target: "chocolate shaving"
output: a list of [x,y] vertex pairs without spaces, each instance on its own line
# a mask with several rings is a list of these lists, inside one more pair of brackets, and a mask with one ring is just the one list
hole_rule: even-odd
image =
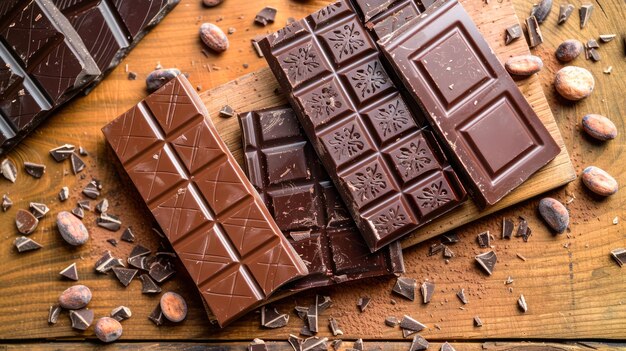
[[392,290],[394,292],[414,302],[415,296],[416,280],[411,278],[403,277],[399,277],[396,282]]
[[542,34],[537,21],[534,16],[530,16],[530,17],[526,19],[526,24],[529,40],[529,47],[533,48],[541,44],[543,40]]
[[491,245],[490,239],[490,235],[489,231],[485,231],[487,232],[483,232],[477,235],[477,241],[479,245],[480,248],[489,248]]
[[579,8],[580,24],[580,29],[583,29],[587,24],[593,12],[594,6],[591,4],[584,4]]
[[522,312],[526,313],[528,311],[528,307],[527,303],[523,294],[521,294],[517,302],[518,304],[518,306]]
[[497,257],[495,251],[492,250],[476,256],[475,259],[485,272],[491,275],[495,266],[497,261]]
[[468,302],[468,300],[465,294],[464,289],[461,289],[461,290],[456,293],[458,294],[456,294],[459,299],[463,304],[467,304]]
[[14,162],[9,159],[4,159],[0,165],[0,172],[5,178],[13,183],[15,183],[17,176],[17,168]]
[[272,307],[264,306],[261,309],[261,324],[263,327],[275,329],[276,328],[280,328],[286,326],[289,320],[289,315],[285,314],[279,313],[276,308]]
[[371,300],[371,298],[369,297],[360,297],[358,300],[357,305],[361,313],[365,311],[369,304]]
[[38,164],[30,162],[24,162],[24,168],[27,174],[28,174],[37,179],[42,177],[45,172],[46,168],[46,166],[41,164]]
[[159,303],[151,313],[148,317],[148,319],[158,326],[162,325],[164,317]]
[[512,220],[508,218],[503,218],[502,227],[502,238],[505,239],[509,239],[511,238],[514,227],[514,225],[513,220]]
[[435,288],[435,284],[427,281],[425,281],[421,286],[421,292],[423,299],[423,303],[426,304],[430,302],[434,293]]
[[40,219],[44,217],[50,210],[45,204],[41,203],[30,202],[32,203],[28,204],[32,214],[38,219]]
[[58,318],[62,309],[60,305],[59,304],[55,304],[50,306],[48,318],[48,324],[55,324],[58,322]]
[[131,311],[128,307],[124,306],[118,306],[111,311],[110,316],[118,321],[121,321],[129,318],[133,315]]
[[415,335],[412,341],[409,351],[420,351],[427,350],[429,346],[429,345],[428,341],[421,336],[419,335]]
[[335,318],[331,317],[330,319],[329,317],[329,327],[333,335],[334,336],[343,335],[343,331],[339,328],[338,322]]
[[13,205],[13,204],[12,200],[7,196],[9,195],[4,194],[2,200],[2,208],[3,212],[5,212],[9,210]]
[[62,202],[66,201],[69,197],[69,188],[65,186],[66,187],[62,187],[58,195],[59,200]]
[[458,234],[451,232],[452,233],[448,233],[441,235],[441,243],[444,244],[451,244],[456,243],[460,241]]
[[82,159],[77,155],[74,153],[72,153],[70,158],[71,162],[71,168],[74,175],[78,174],[79,173],[85,169],[86,165]]
[[129,227],[130,228],[126,228],[121,237],[120,240],[128,242],[134,242],[135,238],[134,234],[132,232],[131,228]]
[[101,213],[101,214],[96,220],[97,225],[104,228],[114,232],[120,229],[122,223],[117,216],[111,214],[105,213]]
[[74,281],[78,281],[79,280],[78,271],[77,273],[76,263],[73,263],[58,273],[62,276],[66,278]]
[[93,311],[88,309],[83,309],[79,310],[70,310],[69,315],[71,322],[72,328],[80,330],[85,330],[90,326],[93,321],[94,315]]
[[473,319],[475,328],[476,327],[482,327],[483,325],[482,321],[480,320],[479,316],[474,316]]
[[564,23],[565,23],[572,13],[574,8],[574,5],[570,4],[561,4],[560,7],[558,20],[558,24],[560,25]]
[[75,148],[75,146],[70,144],[65,144],[58,147],[51,149],[49,152],[56,162],[60,162],[69,158],[72,153],[74,152]]
[[152,280],[148,274],[143,274],[139,276],[139,278],[142,283],[142,293],[145,294],[154,294],[159,293],[161,292],[161,288]]
[[43,246],[40,244],[31,239],[24,236],[19,236],[21,237],[16,238],[14,242],[14,244],[19,253],[35,250],[42,248]]

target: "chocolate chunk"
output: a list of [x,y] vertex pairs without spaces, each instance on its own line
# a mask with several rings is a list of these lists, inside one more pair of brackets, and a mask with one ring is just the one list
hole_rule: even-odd
[[572,13],[574,9],[574,5],[570,4],[561,4],[560,7],[559,11],[558,24],[560,25],[564,23],[565,23]]
[[477,235],[477,241],[479,245],[480,248],[487,248],[491,246],[490,238],[491,238],[489,231],[485,231],[487,232],[483,232]]
[[295,306],[295,308],[294,309],[299,318],[305,321],[306,321],[306,317],[308,312],[308,307],[300,306]]
[[106,273],[114,267],[124,267],[123,263],[121,259],[113,257],[110,251],[107,250],[99,260],[95,264],[95,270],[100,273]]
[[440,350],[441,351],[455,351],[455,350],[448,342],[444,342],[441,347]]
[[551,11],[553,2],[552,0],[540,0],[539,3],[534,6],[530,14],[530,15],[535,17],[536,18],[538,23],[541,24],[546,20]]
[[412,341],[409,351],[420,351],[427,350],[429,346],[429,345],[428,341],[421,336],[419,335],[415,335]]
[[600,61],[601,59],[601,57],[599,53],[596,49],[592,48],[588,50],[589,52],[589,57],[595,62]]
[[316,295],[316,301],[318,312],[319,313],[317,314],[322,313],[332,306],[332,301],[330,297],[328,296],[320,295]]
[[43,246],[40,244],[31,239],[24,236],[19,236],[21,237],[16,238],[14,242],[15,247],[17,248],[18,252],[22,253],[23,252],[35,250],[42,248]]
[[465,294],[464,289],[461,289],[461,290],[457,292],[457,296],[459,299],[463,304],[467,304],[468,302],[467,298]]
[[327,343],[328,339],[326,338],[321,338],[314,336],[304,340],[302,344],[302,351],[327,351]]
[[[318,318],[319,320],[318,311],[318,305],[319,304],[315,303],[308,308],[306,318],[306,326],[307,324],[309,330],[313,333],[317,333],[318,331]],[[317,295],[316,295],[316,301],[317,299]]]
[[38,219],[40,219],[44,217],[50,210],[45,204],[41,203],[30,202],[29,206],[30,210],[33,215]]
[[161,292],[161,288],[157,285],[156,284],[148,274],[143,274],[139,276],[139,278],[142,283],[142,293],[145,294],[154,294],[159,293]]
[[120,321],[130,318],[132,315],[131,309],[125,306],[118,306],[111,311],[110,316],[115,319],[115,320]]
[[67,267],[61,271],[60,270],[60,275],[66,278],[74,281],[78,281],[79,280],[78,271],[77,273],[76,263],[73,263]]
[[301,328],[299,334],[305,336],[311,336],[315,334],[309,329],[309,328],[305,319],[305,325]]
[[506,282],[505,280],[505,284],[512,284],[514,281],[512,277],[510,276],[508,276]]
[[528,307],[527,303],[523,294],[521,294],[517,302],[520,309],[524,313],[528,311]]
[[39,221],[31,212],[21,209],[17,211],[15,221],[18,232],[25,235],[28,235],[34,232],[38,225]]
[[85,330],[90,326],[93,321],[94,317],[94,311],[87,309],[82,309],[78,310],[70,310],[69,315],[71,322],[72,328],[80,330]]
[[390,317],[386,317],[385,322],[386,325],[390,327],[395,327],[399,325],[400,323],[400,322],[397,317],[393,316],[388,316]]
[[256,53],[259,58],[263,58],[264,57],[264,53],[263,53],[261,48],[259,44],[259,40],[260,41],[266,36],[258,36],[254,38],[251,41],[252,46]]
[[119,266],[114,266],[116,267],[112,267],[112,269],[115,275],[122,285],[127,286],[128,286],[135,276],[137,274],[138,270],[137,269],[133,269],[121,267]]
[[261,309],[261,324],[263,327],[275,329],[276,328],[280,328],[286,326],[289,320],[289,315],[287,314],[279,313],[276,308],[272,307],[264,306]]
[[443,256],[448,259],[454,257],[454,253],[447,245],[444,249],[444,253]]
[[371,298],[369,297],[360,297],[358,300],[357,305],[360,311],[360,312],[364,312],[368,306],[371,301]]
[[543,43],[543,37],[536,18],[534,16],[530,16],[530,17],[526,19],[526,26],[528,34],[529,43],[529,47],[533,48]]
[[525,242],[527,242],[532,232],[528,226],[528,222],[523,218],[521,217],[519,218],[518,229],[516,235],[516,237],[522,237]]
[[84,156],[88,156],[88,153],[86,149],[81,146],[79,148],[79,155]]
[[399,277],[396,282],[392,290],[394,292],[414,302],[415,296],[416,280],[411,278],[403,277]]
[[329,327],[334,337],[335,336],[343,335],[343,332],[339,327],[338,321],[334,318],[332,317],[330,318],[329,319]]
[[[77,205],[84,210],[91,211],[92,209],[89,200],[81,200],[77,202]],[[95,188],[95,183],[94,186]]]
[[84,218],[84,212],[82,208],[81,207],[77,207],[73,209],[72,209],[71,213],[77,217],[77,218],[82,219]]
[[502,238],[505,239],[510,239],[512,235],[514,227],[514,225],[513,220],[512,220],[508,218],[503,218],[502,227]]
[[35,178],[41,178],[45,172],[46,168],[46,166],[41,164],[38,164],[30,162],[24,162],[24,168],[27,174],[28,174]]
[[130,255],[129,253],[129,258],[137,257],[142,256],[146,256],[150,254],[152,252],[149,249],[141,245],[135,245],[131,251]]
[[105,213],[101,213],[99,217],[96,220],[97,225],[104,228],[114,232],[120,229],[122,224],[121,220],[116,216],[111,214]]
[[158,304],[148,317],[148,319],[158,326],[162,325],[164,317],[161,308],[160,304]]
[[354,342],[353,348],[354,350],[363,351],[364,349],[363,340],[360,338]]
[[71,162],[71,167],[73,174],[77,174],[81,172],[81,171],[85,169],[86,165],[79,156],[74,153],[72,153],[70,158]]
[[149,265],[147,262],[147,257],[143,256],[138,256],[134,257],[129,257],[127,260],[128,264],[133,267],[144,270],[148,270],[149,269]]
[[474,326],[477,327],[482,327],[483,325],[483,324],[480,318],[478,317],[480,316],[474,316],[473,318]]
[[67,187],[62,187],[58,195],[59,200],[62,202],[66,201],[69,197],[69,188]]
[[622,248],[618,248],[611,251],[611,256],[617,263],[621,268],[626,262],[626,249]]
[[229,117],[233,117],[234,115],[234,109],[229,105],[224,105],[220,111],[219,112],[220,116],[228,118]]
[[580,29],[583,29],[587,24],[593,12],[594,6],[591,4],[583,4],[579,9],[580,25]]
[[13,183],[15,183],[17,176],[17,168],[15,164],[12,160],[8,159],[4,159],[0,165],[0,172],[5,178]]
[[587,48],[599,48],[599,46],[598,42],[594,39],[589,39],[586,44]]
[[445,250],[445,245],[441,243],[435,243],[430,246],[428,255],[431,256],[432,256],[441,252]]
[[176,273],[171,264],[165,264],[165,265],[160,262],[155,262],[150,266],[149,273],[150,277],[154,279],[156,282],[161,283],[168,279]]
[[604,43],[607,43],[613,40],[616,36],[616,34],[603,34],[599,35],[600,40]]
[[247,351],[268,351],[266,343],[263,340],[256,338],[248,345]]
[[88,183],[86,187],[83,189],[82,193],[86,196],[92,199],[96,199],[100,194],[100,192],[96,184],[92,181],[93,182]]
[[435,288],[435,284],[427,281],[423,282],[420,289],[423,299],[423,303],[425,304],[430,302],[434,293]]
[[105,213],[107,212],[109,207],[109,203],[107,199],[106,198],[102,200],[97,204],[96,203],[95,210],[99,213]]
[[7,194],[4,194],[2,198],[2,204],[1,204],[3,212],[5,212],[9,210],[13,205],[13,203],[11,199],[9,198]]
[[343,342],[341,339],[336,339],[332,341],[331,344],[332,349],[336,351],[339,351]]
[[48,318],[48,324],[53,325],[51,324],[56,324],[58,321],[59,316],[62,310],[61,306],[59,304],[55,304],[50,306]]
[[403,332],[403,337],[407,337],[426,328],[426,326],[411,317],[407,315],[404,315],[399,325]]
[[450,233],[442,234],[441,237],[441,243],[444,244],[453,244],[459,242],[460,240],[459,235],[454,232],[448,232]]
[[302,345],[304,340],[292,334],[290,334],[287,341],[290,344],[294,351],[302,351]]
[[65,144],[58,147],[51,149],[49,152],[56,162],[60,162],[69,158],[70,158],[70,155],[74,152],[75,148],[75,146],[70,144]]
[[129,227],[125,229],[125,230],[122,234],[122,235],[120,239],[127,242],[134,242],[135,238],[135,237],[130,227]]
[[108,238],[110,239],[105,240],[113,246],[116,247],[118,243],[116,239],[112,238]]
[[495,251],[492,250],[481,254],[476,256],[475,259],[477,262],[483,269],[487,274],[491,275],[495,266],[497,261],[497,257]]
[[274,22],[277,11],[275,8],[270,7],[266,7],[256,14],[254,22],[262,26],[266,26],[268,23],[272,23]]

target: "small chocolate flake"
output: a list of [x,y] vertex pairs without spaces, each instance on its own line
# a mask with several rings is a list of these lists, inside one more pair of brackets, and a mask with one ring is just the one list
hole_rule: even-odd
[[423,299],[423,303],[426,304],[430,302],[434,293],[435,288],[435,284],[427,281],[423,282],[420,289]]
[[160,262],[156,262],[151,265],[149,270],[149,274],[151,278],[153,278],[156,282],[161,283],[163,282],[175,274],[175,270],[171,266],[170,264],[164,265]]
[[392,290],[394,292],[414,302],[415,296],[416,280],[411,278],[403,277],[399,277],[396,282]]
[[521,294],[517,302],[518,304],[518,306],[522,312],[526,313],[528,311],[528,307],[527,303],[523,294]]
[[444,252],[443,256],[448,259],[454,257],[454,252],[447,246],[444,248]]
[[139,278],[142,283],[142,294],[157,294],[161,292],[161,289],[148,274],[143,274],[139,276]]
[[564,23],[565,23],[572,13],[574,9],[574,5],[570,4],[561,4],[560,7],[558,20],[558,24],[560,25]]
[[222,117],[229,118],[234,116],[234,109],[229,105],[224,105],[220,111],[219,112],[220,116]]
[[334,349],[332,350],[338,351],[340,348],[343,342],[341,339],[336,339],[331,342],[331,347]]
[[506,285],[512,284],[514,281],[512,277],[510,276],[508,276],[505,282]]
[[141,245],[136,245],[131,251],[129,258],[132,258],[140,256],[146,256],[150,254],[152,252],[149,249]]
[[[313,336],[314,334],[310,329],[308,325],[305,324],[300,330],[300,335],[307,336]],[[306,320],[305,323],[307,323]]]
[[135,257],[129,257],[127,260],[128,264],[133,267],[144,270],[148,270],[148,267],[146,261],[147,257],[143,256],[137,256]]
[[441,235],[441,243],[444,244],[451,244],[456,243],[460,241],[458,234],[451,232],[452,233],[448,233]]
[[79,280],[78,271],[77,273],[76,263],[73,263],[58,273],[62,276],[66,278],[74,281],[78,281]]
[[4,194],[2,200],[2,208],[3,212],[5,212],[9,210],[12,207],[13,203],[11,199],[9,198],[7,194]]
[[86,187],[82,191],[84,195],[92,199],[96,199],[100,194],[100,192],[96,184],[92,181],[93,182],[88,183]]
[[251,40],[251,42],[252,46],[256,53],[259,58],[263,58],[265,56],[264,55],[258,43],[259,42],[266,37],[263,35],[259,35],[255,37]]
[[45,172],[46,168],[46,166],[41,164],[38,164],[30,162],[24,162],[24,168],[27,174],[31,175],[33,177],[38,179],[42,177]]
[[134,242],[135,238],[135,237],[130,227],[129,227],[127,228],[126,228],[121,237],[120,240],[128,242]]
[[508,218],[503,218],[502,227],[502,238],[505,239],[510,239],[512,235],[514,227],[514,221]]
[[520,260],[525,261],[527,260],[524,256],[518,253],[516,253],[516,255]]
[[319,306],[317,303],[318,295],[316,295],[316,303],[315,303],[308,308],[305,322],[308,327],[309,331],[313,333],[317,333],[318,331],[318,310]]
[[480,248],[488,248],[491,246],[490,239],[490,234],[488,230],[477,235],[477,241],[479,245]]
[[456,294],[459,299],[463,304],[467,304],[468,302],[468,300],[465,294],[464,289],[461,289],[461,290],[456,293],[458,294]]
[[429,346],[429,345],[428,341],[421,336],[419,335],[415,335],[412,341],[409,351],[420,351],[427,350]]
[[38,225],[39,221],[31,212],[25,210],[19,209],[16,214],[15,221],[18,232],[25,235],[28,235],[34,232]]
[[440,243],[437,243],[430,246],[430,247],[428,256],[432,256],[441,252],[444,251],[445,247],[446,246]]
[[302,351],[302,345],[304,340],[292,334],[289,334],[288,340],[287,340],[289,344],[290,344],[294,351]]
[[117,216],[110,214],[105,213],[101,213],[101,214],[96,220],[97,225],[104,228],[114,232],[119,230],[121,227],[122,222],[121,222]]
[[75,148],[75,146],[70,144],[65,144],[58,147],[54,148],[49,151],[50,154],[56,162],[60,162],[69,158],[72,153],[74,152]]
[[604,43],[607,43],[613,40],[616,36],[616,34],[603,34],[599,35],[600,40]]
[[543,40],[542,34],[537,21],[534,16],[530,16],[530,17],[526,19],[526,24],[529,40],[529,47],[533,48],[541,44]]
[[363,340],[360,338],[354,342],[353,348],[356,350],[363,351],[364,349]]
[[72,328],[80,330],[85,330],[90,326],[93,321],[94,315],[94,311],[87,309],[82,309],[78,310],[70,310],[69,315],[71,322]]
[[505,33],[505,45],[508,45],[522,36],[522,30],[520,24],[516,24],[506,28]]
[[79,156],[74,153],[72,153],[70,158],[71,162],[71,167],[72,171],[75,175],[79,173],[85,169],[86,165]]
[[266,343],[263,340],[256,338],[248,345],[247,351],[268,351]]
[[112,238],[105,240],[112,245],[112,246],[117,247],[118,242],[117,241],[116,239]]
[[264,7],[255,17],[255,18],[254,22],[259,25],[264,26],[265,26],[269,23],[273,23],[274,22],[277,11],[275,8],[269,7]]
[[591,4],[583,4],[579,9],[580,25],[580,29],[583,29],[587,24],[593,12],[594,6]]
[[426,328],[426,326],[411,317],[407,315],[404,315],[403,318],[399,324],[402,329],[411,331],[416,332],[418,332]]
[[308,307],[300,306],[295,306],[294,310],[300,319],[305,320],[308,312]]
[[50,210],[45,204],[41,203],[30,202],[29,206],[30,210],[33,215],[38,219],[40,219],[44,217]]
[[148,319],[154,323],[155,325],[159,326],[163,324],[163,318],[164,318],[161,307],[159,303],[151,313],[148,317]]
[[4,159],[0,165],[0,172],[5,178],[13,183],[15,183],[17,176],[17,168],[15,164],[12,160],[8,159]]
[[538,23],[541,24],[546,20],[551,11],[553,2],[552,0],[542,0],[535,6],[534,6],[530,14],[532,16],[536,17]]
[[621,267],[626,263],[626,249],[622,248],[618,248],[611,251],[611,257],[615,260],[617,264]]
[[595,39],[589,39],[586,44],[587,48],[598,48],[600,47],[598,43]]
[[279,328],[286,326],[289,320],[289,315],[285,314],[279,313],[276,308],[267,306],[263,306],[261,309],[261,324],[263,327],[270,328],[274,329]]
[[102,214],[107,212],[109,207],[109,203],[107,199],[105,198],[97,204],[96,203],[95,209],[97,212]]
[[518,229],[515,236],[518,237],[523,237],[527,235],[526,232],[528,229],[528,224],[526,220],[523,218],[521,217],[519,218]]
[[400,323],[400,322],[397,317],[393,316],[388,316],[390,317],[386,317],[385,321],[385,325],[389,326],[390,327],[395,327],[399,325]]
[[492,250],[476,256],[475,259],[478,263],[483,269],[484,271],[490,275],[493,273],[493,269],[494,269],[497,261],[497,257],[495,251]]
[[81,208],[85,210],[90,211],[92,210],[91,205],[89,200],[81,200],[77,202],[77,205]]
[[303,341],[302,346],[302,351],[327,351],[327,344],[328,338],[320,338],[316,336],[315,336],[307,338]]
[[57,323],[60,313],[62,310],[61,306],[59,304],[55,304],[50,306],[48,318],[48,324],[52,325]]
[[130,318],[132,315],[131,309],[125,306],[118,306],[111,311],[110,316],[118,321],[121,321]]
[[84,218],[84,212],[82,208],[81,207],[77,207],[73,209],[72,209],[71,213],[77,217],[77,218],[82,219]]
[[330,297],[328,296],[320,295],[316,295],[316,301],[318,312],[318,314],[323,312],[328,309],[332,305],[332,301]]
[[69,197],[69,188],[65,186],[63,187],[62,187],[58,195],[59,200],[62,202],[66,201]]
[[595,48],[592,48],[587,51],[589,51],[589,55],[591,59],[595,62],[597,62],[601,60],[601,57],[599,53]]
[[113,257],[110,251],[107,250],[99,260],[95,264],[95,270],[100,273],[106,273],[114,267],[119,266],[123,267],[123,263],[121,259]]
[[88,156],[88,152],[87,151],[84,147],[80,146],[79,149],[79,154],[82,156]]
[[446,342],[441,346],[440,351],[455,351],[455,349],[447,342]]
[[357,305],[361,313],[365,311],[371,301],[371,298],[369,297],[360,297],[358,300]]
[[478,317],[480,316],[474,316],[473,319],[475,328],[476,327],[482,327],[483,325],[483,324],[480,318]]
[[134,71],[129,71],[127,77],[127,79],[132,81],[137,79],[137,73],[133,72]]
[[335,318],[331,317],[330,319],[329,317],[329,327],[334,337],[335,336],[343,335],[343,331],[339,328],[338,322]]

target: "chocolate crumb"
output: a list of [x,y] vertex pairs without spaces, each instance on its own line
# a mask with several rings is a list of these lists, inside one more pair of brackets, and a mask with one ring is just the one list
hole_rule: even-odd
[[117,247],[117,243],[118,244],[117,240],[113,238],[110,238],[106,240],[108,243],[115,247]]
[[219,112],[220,116],[223,117],[228,118],[234,116],[234,109],[229,105],[224,105],[220,111]]
[[518,253],[516,253],[516,255],[520,260],[525,261],[527,260],[524,256]]
[[269,7],[264,7],[255,17],[255,18],[254,22],[259,25],[264,26],[265,26],[269,23],[273,23],[274,22],[277,11],[275,8]]
[[58,195],[59,200],[62,202],[66,201],[69,197],[69,188],[65,186],[63,187],[62,187]]
[[132,71],[130,71],[129,73],[128,71],[127,79],[132,81],[137,79],[137,73],[136,73]]
[[65,144],[58,147],[54,148],[50,150],[49,151],[50,154],[56,162],[60,162],[69,158],[70,158],[70,155],[74,152],[75,148],[75,146],[70,144]]
[[490,238],[490,234],[488,230],[477,235],[477,241],[479,245],[480,248],[489,248],[491,245]]

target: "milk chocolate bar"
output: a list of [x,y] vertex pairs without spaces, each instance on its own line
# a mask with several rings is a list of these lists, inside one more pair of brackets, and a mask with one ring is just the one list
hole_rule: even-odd
[[284,237],[257,193],[216,131],[201,100],[185,77],[181,75],[175,78],[150,96],[103,128],[106,139],[140,196],[152,213],[200,291],[201,295],[221,326],[225,325],[259,305],[273,292],[284,284],[308,273],[306,266]]
[[311,145],[306,138],[292,109],[286,106],[239,114],[245,157],[245,168],[250,180],[261,196],[283,233],[306,264],[310,275],[285,286],[287,290],[296,291],[308,288],[329,285],[364,278],[402,273],[404,269],[401,245],[397,241],[374,253],[370,253],[368,246],[360,234]]
[[346,1],[339,1],[266,37],[259,43],[268,62],[328,173],[371,250],[375,251],[461,204],[466,196],[464,189],[430,132],[421,128],[396,87],[384,69],[378,49],[352,8]]
[[382,50],[409,92],[415,100],[420,102],[430,123],[442,142],[457,170],[464,176],[465,184],[476,203],[483,208],[494,204],[554,158],[560,151],[558,146],[484,39],[468,14],[456,0],[443,0],[435,3],[421,15],[379,42]]

